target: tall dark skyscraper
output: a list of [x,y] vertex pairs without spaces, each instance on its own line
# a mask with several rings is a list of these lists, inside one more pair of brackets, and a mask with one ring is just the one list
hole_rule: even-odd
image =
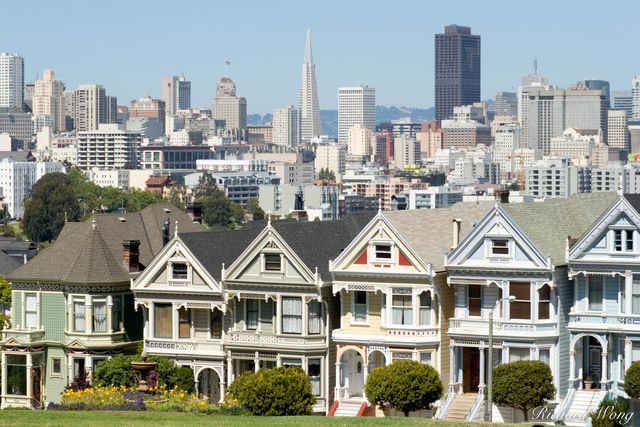
[[470,27],[450,25],[445,27],[444,34],[435,34],[435,116],[438,121],[451,117],[455,106],[468,105],[481,100],[480,86],[481,82],[481,37],[477,35],[472,35]]

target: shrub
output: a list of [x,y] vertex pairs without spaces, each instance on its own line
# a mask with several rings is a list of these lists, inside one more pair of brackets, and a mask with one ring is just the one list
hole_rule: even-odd
[[436,370],[432,366],[414,361],[396,361],[392,364],[374,369],[369,375],[365,387],[365,392],[368,399],[384,409],[392,407],[402,412],[406,416],[413,411],[424,409],[429,409],[430,405],[441,397],[443,393],[443,385]]
[[493,370],[493,402],[497,405],[520,409],[524,412],[524,420],[528,422],[528,410],[543,405],[547,400],[555,398],[555,389],[550,368],[546,363],[539,361],[519,361],[500,365]]
[[631,398],[636,399],[640,399],[640,361],[636,361],[631,364],[625,375],[624,382],[624,390]]
[[195,393],[195,386],[194,373],[192,368],[185,366],[181,366],[176,369],[174,374],[174,378],[175,386],[179,389],[184,391],[188,393]]
[[256,373],[246,372],[239,376],[228,388],[228,393],[253,415],[283,416],[298,415],[309,415],[316,400],[313,394],[309,378],[305,372],[299,367],[279,367],[271,369],[261,369]]
[[132,386],[134,382],[132,376],[131,363],[134,359],[134,356],[120,354],[102,362],[99,364],[94,375],[94,383],[98,386]]
[[167,358],[162,356],[150,356],[145,359],[149,362],[156,362],[156,372],[158,377],[159,385],[164,385],[171,390],[176,384],[174,375],[175,377],[176,366],[173,360]]
[[591,422],[592,427],[617,427],[628,426],[634,413],[629,413],[629,404],[620,398],[616,399],[607,399],[602,401],[599,406],[597,411],[590,414]]
[[65,390],[79,391],[90,388],[91,384],[87,378],[86,371],[80,370],[77,375],[74,379],[72,383],[65,387]]

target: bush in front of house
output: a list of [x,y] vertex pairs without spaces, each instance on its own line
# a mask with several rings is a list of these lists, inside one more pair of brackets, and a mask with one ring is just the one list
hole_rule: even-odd
[[294,366],[269,369],[260,369],[257,373],[246,372],[236,378],[227,390],[230,396],[237,401],[241,406],[254,415],[278,416],[307,415],[311,414],[312,408],[316,401],[308,375],[299,367]]
[[633,399],[640,399],[640,361],[636,361],[631,364],[625,375],[624,382],[624,389],[628,396]]
[[624,399],[618,398],[616,399],[606,399],[601,402],[597,410],[590,414],[591,422],[591,427],[621,427],[629,425],[634,413],[629,413],[629,404]]
[[544,404],[555,397],[555,389],[550,368],[546,363],[536,360],[532,361],[520,361],[502,364],[493,369],[493,403],[499,406],[503,406],[523,410],[525,423],[528,420],[528,411]]
[[188,393],[195,393],[195,386],[194,373],[193,369],[187,366],[182,366],[175,369],[173,376],[174,386]]
[[95,385],[104,387],[109,386],[123,387],[134,386],[131,367],[131,363],[134,359],[135,356],[118,354],[111,358],[103,361],[98,365],[93,378]]
[[438,373],[432,366],[415,361],[402,360],[394,362],[388,365],[374,369],[368,376],[365,388],[366,398],[383,409],[394,408],[408,416],[410,412],[430,408],[431,404],[437,401],[443,394],[443,386]]

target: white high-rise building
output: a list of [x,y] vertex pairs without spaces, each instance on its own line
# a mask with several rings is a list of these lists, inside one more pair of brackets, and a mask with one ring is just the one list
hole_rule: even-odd
[[178,110],[186,110],[190,109],[191,103],[191,82],[187,80],[184,76],[166,76],[161,78],[161,99],[165,101],[165,107],[166,111],[165,120],[165,129],[167,134],[174,130],[173,123],[173,118],[177,113]]
[[0,55],[0,108],[22,109],[24,98],[24,61],[21,55],[1,52]]
[[495,130],[495,137],[494,142],[491,147],[493,159],[493,162],[500,164],[500,173],[505,179],[514,172],[514,159],[516,164],[521,160],[513,153],[522,146],[522,129],[518,122],[511,122],[505,122],[497,126]]
[[308,30],[306,37],[304,60],[302,67],[302,73],[299,103],[300,129],[301,142],[308,142],[314,137],[321,134],[320,110],[318,96],[315,69],[315,65],[313,61],[310,29]]
[[403,169],[407,166],[416,164],[420,162],[420,141],[405,134],[394,139],[394,163],[397,169]]
[[628,126],[627,112],[623,110],[614,110],[612,109],[608,111],[608,136],[607,145],[611,148],[628,151],[630,148],[630,136]]
[[74,91],[73,102],[73,115],[74,127],[78,132],[97,130],[99,123],[107,123],[107,101],[104,87],[100,85],[81,85]]
[[339,88],[338,108],[338,142],[347,144],[348,138],[348,132],[355,124],[362,124],[370,130],[375,131],[376,123],[375,94],[375,89],[364,85],[352,87],[343,87]]
[[219,123],[223,123],[224,135],[236,140],[244,139],[247,126],[247,107],[245,98],[236,96],[236,84],[226,75],[217,81],[216,90],[216,94],[213,101],[213,119]]
[[110,170],[128,168],[136,169],[139,165],[139,154],[141,137],[139,132],[120,130],[117,124],[101,124],[97,130],[82,132],[78,132],[78,157],[77,166],[82,169],[87,169],[96,168]]
[[346,163],[346,151],[343,145],[333,143],[331,144],[322,144],[317,146],[315,161],[315,171],[317,175],[321,169],[327,169],[335,174],[337,182],[341,182],[343,174],[345,173]]
[[375,133],[370,129],[366,128],[363,123],[358,123],[348,130],[348,141],[347,145],[348,149],[348,154],[352,156],[370,156],[372,151],[372,139]]
[[35,81],[35,90],[32,99],[32,107],[34,116],[45,115],[49,115],[53,117],[53,127],[56,132],[60,132],[66,129],[65,123],[64,82],[55,79],[55,74],[54,70],[46,69],[43,74],[43,78]]
[[272,123],[272,140],[273,144],[295,147],[299,144],[300,133],[299,130],[299,122],[298,110],[295,109],[293,105],[281,108],[276,108],[273,110]]
[[517,108],[518,120],[522,128],[523,134],[523,147],[530,147],[528,135],[528,98],[530,90],[550,89],[548,78],[538,74],[537,73],[537,68],[534,73],[522,78],[521,86],[518,87],[517,96],[518,107]]
[[637,75],[632,78],[632,120],[640,120],[640,75]]

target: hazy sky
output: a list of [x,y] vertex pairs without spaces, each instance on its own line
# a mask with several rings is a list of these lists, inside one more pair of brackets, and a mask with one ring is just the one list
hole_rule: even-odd
[[53,68],[69,89],[83,83],[104,84],[108,94],[117,96],[121,105],[146,94],[159,97],[161,75],[184,74],[192,83],[192,104],[202,106],[211,106],[216,80],[224,74],[224,60],[230,60],[229,76],[235,80],[239,94],[246,97],[250,113],[267,113],[274,107],[297,103],[306,28],[311,28],[321,109],[337,107],[337,87],[362,83],[375,87],[378,105],[428,107],[434,104],[434,34],[453,23],[472,27],[472,33],[482,35],[482,98],[492,98],[497,90],[514,90],[523,75],[531,71],[534,57],[538,58],[539,70],[550,78],[551,83],[564,86],[585,78],[610,80],[613,90],[627,90],[634,74],[640,74],[640,1],[555,1],[539,0],[535,2],[499,1],[415,1],[307,0],[147,1],[138,0],[99,2],[76,0],[38,0],[34,1],[3,1],[1,6],[0,51],[17,52],[25,57],[25,80],[31,81],[46,68]]

